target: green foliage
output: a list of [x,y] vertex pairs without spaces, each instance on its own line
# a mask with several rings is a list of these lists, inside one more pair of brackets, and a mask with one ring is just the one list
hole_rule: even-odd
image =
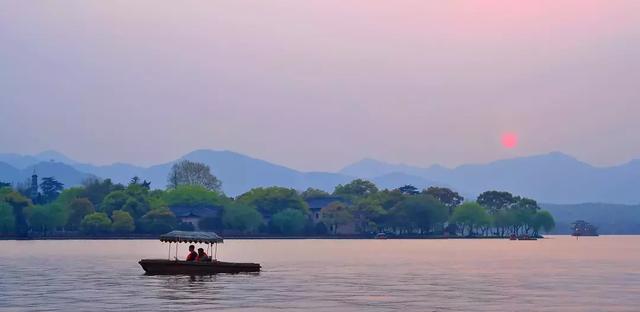
[[247,233],[251,233],[257,231],[261,224],[263,224],[263,219],[260,213],[254,208],[252,206],[240,204],[235,204],[225,207],[223,218],[223,223],[225,228],[241,231]]
[[353,220],[353,216],[349,210],[347,205],[343,203],[339,202],[334,202],[323,208],[320,210],[322,224],[323,223],[328,226],[333,233],[337,233],[338,227],[349,223]]
[[305,191],[301,193],[301,197],[305,200],[313,199],[330,197],[331,195],[329,193],[319,189],[309,187]]
[[0,234],[6,235],[15,232],[15,217],[13,213],[13,208],[7,203],[3,201],[0,201]]
[[83,182],[84,189],[83,187],[81,193],[76,197],[83,197],[87,198],[92,202],[94,206],[98,206],[102,203],[104,199],[109,193],[120,190],[124,190],[124,186],[120,184],[114,184],[111,179],[106,179],[102,180],[96,179],[89,179]]
[[31,202],[28,198],[23,195],[8,188],[2,188],[0,191],[0,201],[4,202],[13,208],[12,209],[14,220],[14,230],[17,236],[26,236],[28,232],[28,226],[25,214],[25,210],[26,210],[31,206]]
[[164,198],[165,194],[165,191],[161,190],[154,190],[150,192],[149,191],[148,201],[150,210],[152,210],[162,208],[166,208],[169,206],[168,205]]
[[71,187],[73,188],[69,188],[62,191],[55,201],[55,203],[60,205],[63,207],[69,207],[72,201],[78,198],[82,198],[84,193],[84,189],[80,187]]
[[112,214],[112,218],[113,222],[111,225],[111,230],[116,233],[132,233],[135,229],[135,225],[133,217],[126,211],[120,210],[115,210]]
[[345,185],[340,184],[335,187],[333,194],[337,196],[344,196],[351,197],[366,196],[378,192],[376,185],[369,181],[361,179],[356,179]]
[[56,199],[61,192],[64,188],[64,184],[58,181],[53,177],[44,177],[40,184],[40,188],[42,191],[42,201],[45,203],[49,203]]
[[448,188],[442,187],[430,187],[422,192],[426,194],[430,195],[437,199],[447,207],[449,211],[450,216],[453,212],[453,208],[461,204],[464,200],[464,198],[454,191]]
[[448,212],[446,207],[437,199],[429,195],[417,195],[408,197],[392,208],[390,212],[392,220],[392,224],[398,228],[402,228],[409,233],[413,233],[417,229],[421,234],[430,232],[438,226],[442,227],[443,224],[447,219]]
[[299,210],[304,213],[308,213],[308,207],[296,190],[280,187],[268,187],[266,188],[255,188],[237,198],[237,202],[243,204],[253,206],[264,216],[271,216],[285,209],[290,209]]
[[477,199],[477,203],[487,208],[493,214],[502,209],[508,209],[518,201],[511,193],[507,192],[491,191],[481,193]]
[[100,234],[109,232],[111,225],[111,221],[105,213],[99,212],[95,212],[87,215],[83,218],[80,224],[80,228],[83,233],[90,234]]
[[491,218],[483,206],[475,202],[467,202],[455,208],[455,209],[449,221],[451,223],[456,224],[461,231],[463,236],[465,229],[468,229],[468,235],[474,235],[474,229],[483,226],[487,226],[491,224]]
[[356,222],[357,229],[364,233],[377,231],[383,218],[387,213],[377,198],[372,196],[361,198],[356,199],[352,206],[350,208]]
[[187,207],[210,206],[220,206],[230,201],[220,193],[211,191],[200,185],[181,185],[176,188],[168,190],[162,197],[163,201],[170,207],[181,206]]
[[412,185],[405,185],[401,187],[397,189],[397,190],[403,194],[408,195],[415,195],[419,193],[420,193],[416,187]]
[[167,208],[158,208],[160,209],[151,210],[144,215],[140,220],[140,225],[144,232],[150,233],[154,233],[159,234],[168,232],[176,228],[177,224],[177,220],[175,215]]
[[398,190],[388,190],[384,190],[367,196],[367,198],[377,201],[382,207],[386,211],[388,211],[406,198],[407,196]]
[[123,190],[118,190],[120,191],[115,191],[108,194],[103,200],[100,206],[100,211],[104,212],[108,214],[112,214],[116,210],[121,210],[124,206],[129,198],[128,194]]
[[27,218],[32,230],[44,233],[63,227],[66,223],[68,216],[68,210],[64,208],[61,204],[55,202],[50,204],[33,206],[27,209]]
[[176,188],[182,185],[199,185],[211,191],[221,192],[221,181],[216,178],[210,171],[210,167],[205,164],[197,162],[193,162],[188,160],[182,160],[182,161],[175,163],[172,167],[168,177],[168,188],[171,189]]
[[100,206],[100,211],[110,214],[116,210],[123,210],[129,212],[134,218],[138,218],[150,210],[149,197],[149,190],[145,187],[139,184],[129,184],[126,189],[112,192],[107,195]]
[[537,211],[533,219],[533,225],[534,233],[537,234],[541,229],[545,231],[546,232],[550,232],[555,226],[555,222],[553,216],[547,211]]
[[290,209],[286,209],[273,215],[270,222],[270,227],[274,232],[289,235],[294,234],[298,234],[302,233],[305,227],[305,223],[307,219],[303,213],[299,210]]
[[92,203],[86,198],[77,198],[72,201],[69,206],[67,225],[68,229],[72,230],[76,230],[80,227],[81,223],[85,216],[94,213],[95,209]]

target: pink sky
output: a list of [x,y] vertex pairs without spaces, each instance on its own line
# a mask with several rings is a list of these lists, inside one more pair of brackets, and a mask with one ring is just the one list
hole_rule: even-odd
[[[121,161],[145,164],[167,161],[196,148],[229,149],[305,170],[332,170],[364,157],[421,165],[440,163],[448,166],[560,150],[597,165],[616,164],[640,157],[640,87],[640,1],[291,1],[88,1],[2,1],[0,11],[0,152],[30,153],[52,148],[81,160],[102,163]],[[520,138],[517,148],[505,150],[500,141],[504,132],[515,132]]]

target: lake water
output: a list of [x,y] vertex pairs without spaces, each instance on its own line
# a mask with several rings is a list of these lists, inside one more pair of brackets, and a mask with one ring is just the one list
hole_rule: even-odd
[[[535,311],[640,311],[640,236],[607,236],[575,239],[566,235],[535,241],[481,240],[226,240],[219,250],[220,259],[230,261],[261,262],[264,272],[253,274],[202,276],[146,276],[137,262],[140,258],[167,258],[167,245],[153,240],[65,241],[0,241],[0,310],[5,311],[96,311],[100,310],[159,311],[233,310],[252,311],[282,310],[287,311]],[[179,253],[183,258],[187,247],[183,245]]]

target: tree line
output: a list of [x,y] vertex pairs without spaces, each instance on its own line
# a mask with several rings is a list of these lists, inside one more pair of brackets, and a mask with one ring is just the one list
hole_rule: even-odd
[[[409,235],[502,236],[525,234],[537,235],[542,231],[550,231],[554,226],[554,219],[548,212],[541,210],[535,200],[497,191],[485,191],[474,201],[467,201],[459,194],[449,188],[432,187],[422,190],[410,185],[394,189],[380,189],[370,181],[359,179],[337,186],[331,193],[312,188],[302,191],[276,186],[255,188],[234,198],[225,195],[221,189],[222,184],[204,164],[185,160],[174,164],[168,176],[166,189],[151,189],[151,182],[135,177],[126,185],[114,183],[109,179],[91,179],[76,187],[66,188],[53,177],[45,177],[38,186],[12,188],[9,184],[0,184],[0,234],[21,236],[50,234],[64,232],[79,232],[89,235],[144,233],[163,233],[174,229],[193,230],[193,224],[180,222],[169,207],[215,207],[220,213],[198,220],[200,229],[231,233],[297,235],[319,235],[336,234],[346,227],[360,234],[372,234],[380,232]],[[329,203],[321,209],[317,219],[312,214],[307,203],[316,200],[323,200]]]

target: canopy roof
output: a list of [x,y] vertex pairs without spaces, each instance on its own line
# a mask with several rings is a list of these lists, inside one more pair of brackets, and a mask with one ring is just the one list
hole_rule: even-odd
[[171,231],[171,232],[164,234],[160,236],[160,241],[165,242],[195,243],[205,243],[209,244],[214,243],[223,243],[223,238],[213,232],[204,232],[182,231]]

